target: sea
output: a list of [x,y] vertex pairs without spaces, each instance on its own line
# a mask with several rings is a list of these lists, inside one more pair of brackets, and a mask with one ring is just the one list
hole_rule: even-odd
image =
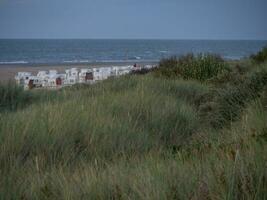
[[196,54],[201,53],[211,53],[218,54],[227,59],[232,60],[236,60],[247,57],[257,52],[263,47],[267,45],[267,41],[249,40],[164,40],[135,40],[99,39],[0,39],[0,65],[30,65],[36,66],[45,64],[48,65],[80,64],[99,63],[123,63],[154,62],[158,62],[160,59],[172,56],[179,56],[188,53],[192,53]]

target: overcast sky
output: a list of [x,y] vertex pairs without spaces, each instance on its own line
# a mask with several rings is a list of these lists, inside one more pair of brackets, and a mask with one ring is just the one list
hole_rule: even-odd
[[175,39],[267,39],[267,0],[0,0],[0,38],[122,38]]

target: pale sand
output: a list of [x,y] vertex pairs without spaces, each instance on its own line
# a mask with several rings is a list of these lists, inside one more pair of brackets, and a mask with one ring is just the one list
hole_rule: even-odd
[[[46,66],[48,65],[42,66],[30,66],[6,65],[0,65],[0,82],[5,82],[9,80],[14,80],[15,76],[19,72],[30,72],[34,75],[35,75],[40,71],[52,70],[56,70],[60,73],[64,72],[67,69],[73,68],[74,67],[79,69],[84,68],[100,67],[117,66],[133,65],[135,63],[104,63],[102,64],[96,64],[76,65],[64,65]],[[154,63],[141,63],[141,65],[148,64],[156,64]]]

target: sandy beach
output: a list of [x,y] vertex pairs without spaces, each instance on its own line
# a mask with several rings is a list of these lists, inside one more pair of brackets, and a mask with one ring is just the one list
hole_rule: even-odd
[[[0,82],[6,82],[9,80],[14,80],[15,76],[18,72],[30,72],[33,74],[37,74],[39,70],[40,71],[52,70],[52,69],[56,70],[60,73],[66,71],[64,70],[72,68],[74,67],[79,69],[84,68],[102,67],[115,66],[119,66],[132,65],[135,63],[98,63],[94,64],[80,64],[60,65],[40,65],[36,66],[32,65],[0,65]],[[141,65],[150,64],[156,64],[154,63],[137,63]]]

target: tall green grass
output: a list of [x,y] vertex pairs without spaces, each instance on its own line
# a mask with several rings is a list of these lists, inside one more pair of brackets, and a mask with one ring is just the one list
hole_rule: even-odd
[[235,84],[228,85],[225,87],[219,88],[213,91],[211,95],[204,99],[205,101],[200,107],[200,112],[204,122],[209,123],[214,127],[219,127],[223,128],[226,125],[240,118],[244,108],[252,101],[259,97],[266,87],[267,83],[267,72],[266,68],[262,68],[264,69],[253,71],[248,73],[244,76],[238,81],[236,76]]
[[[177,151],[174,155],[170,152],[157,149],[138,156],[137,152],[130,156],[123,154],[111,162],[107,157],[104,161],[96,157],[90,161],[80,157],[75,157],[68,161],[72,155],[64,154],[65,160],[61,160],[57,165],[47,162],[45,154],[54,152],[40,151],[23,163],[13,158],[13,163],[6,167],[2,174],[0,194],[3,199],[13,198],[62,199],[266,199],[266,166],[267,156],[266,142],[262,137],[266,128],[266,112],[259,100],[247,109],[243,116],[241,121],[233,125],[230,130],[225,130],[213,138],[212,133],[200,134],[198,140],[202,144],[197,148],[192,144],[190,152]],[[58,152],[72,153],[76,150],[60,149]],[[70,145],[62,141],[61,147]],[[68,138],[69,141],[74,140],[73,136]],[[101,151],[102,145],[95,151]],[[114,152],[109,152],[111,157]],[[41,146],[38,148],[46,148]]]
[[24,91],[23,87],[17,85],[12,81],[7,81],[9,82],[0,83],[0,113],[2,112],[15,111],[26,108],[28,106],[35,103],[46,102],[50,102],[56,100],[63,100],[64,98],[64,92],[52,91],[38,90],[28,91]]
[[[190,91],[195,88],[197,93],[202,93],[202,89],[195,83],[192,83],[191,87],[189,82],[185,87],[180,87],[181,81],[166,81],[166,84],[172,84],[173,89],[176,85],[177,90],[175,95],[166,97],[164,92],[165,88],[160,89],[162,82],[156,81],[150,77],[130,77],[119,80],[108,81],[102,84],[76,89],[75,88],[60,92],[65,94],[65,101],[61,101],[45,102],[32,105],[26,109],[5,115],[0,121],[2,139],[0,143],[5,150],[11,152],[6,154],[15,158],[23,162],[29,158],[31,158],[45,150],[45,155],[48,162],[57,162],[66,161],[65,157],[72,154],[75,159],[79,157],[89,159],[94,159],[99,156],[102,159],[110,159],[126,154],[142,154],[156,148],[166,148],[181,144],[197,130],[199,126],[197,114],[195,108],[186,102],[185,100],[191,96]],[[124,87],[129,87],[127,91],[119,86],[123,82]],[[16,149],[9,145],[9,142],[16,144]],[[180,99],[176,98],[180,93]],[[4,164],[8,162],[3,160]],[[95,92],[87,92],[91,90]],[[18,135],[18,132],[23,133]]]
[[264,47],[263,49],[256,54],[251,55],[250,58],[255,62],[258,64],[262,63],[266,61],[267,61],[267,47]]
[[223,59],[219,56],[210,54],[198,54],[200,55],[187,54],[187,55],[177,58],[175,57],[164,59],[160,62],[158,70],[156,71],[156,75],[161,76],[163,76],[171,78],[180,77],[187,80],[190,79],[195,79],[201,81],[205,81],[214,77],[215,77],[221,73],[228,70],[228,68],[226,64]]
[[6,110],[15,110],[20,107],[24,107],[27,103],[30,97],[28,93],[24,92],[22,87],[17,86],[16,84],[10,81],[9,82],[0,84],[0,112]]
[[[257,69],[253,68],[238,72],[240,80],[233,82],[221,77],[221,72],[204,75],[199,78],[190,75],[190,80],[175,78],[170,79],[165,76],[155,77],[154,73],[141,76],[137,75],[126,76],[93,85],[78,85],[57,91],[26,91],[9,89],[17,86],[10,85],[5,91],[13,98],[4,98],[5,111],[0,112],[0,199],[266,199],[267,189],[266,185],[267,175],[266,170],[267,156],[266,140],[267,101],[266,90],[267,80],[266,65]],[[23,102],[17,104],[22,106],[10,107],[15,102]],[[20,101],[21,97],[27,96],[27,101]],[[217,79],[211,80],[215,75]]]

